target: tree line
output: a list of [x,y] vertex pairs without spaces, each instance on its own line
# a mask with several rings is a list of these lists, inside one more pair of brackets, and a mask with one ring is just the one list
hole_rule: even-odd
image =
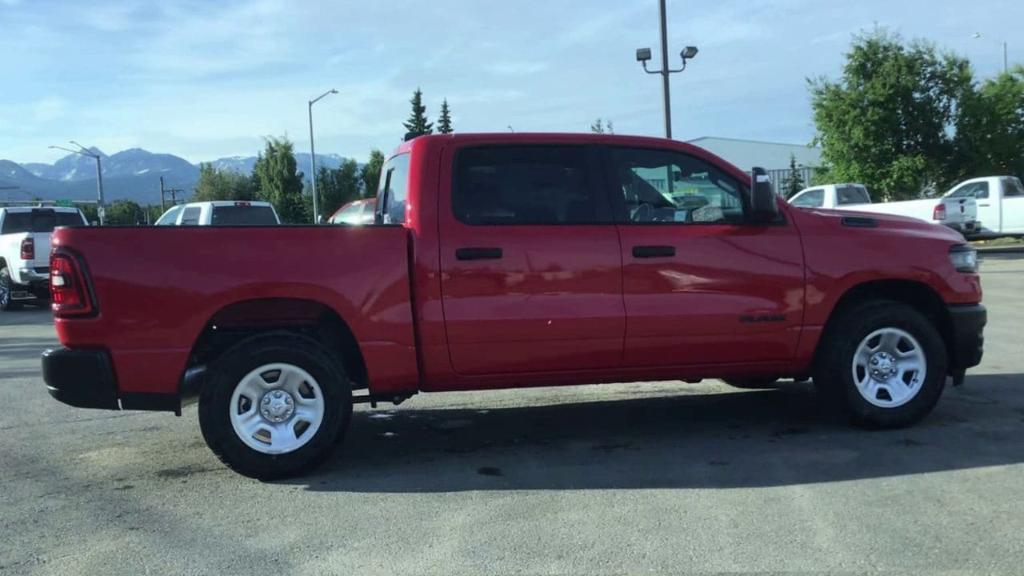
[[[247,175],[233,170],[219,169],[209,163],[200,163],[199,179],[189,200],[193,202],[216,201],[264,201],[272,203],[284,223],[308,223],[312,221],[312,187],[305,182],[305,175],[298,167],[292,142],[285,136],[265,138],[265,148],[258,155],[253,171]],[[315,176],[321,216],[327,217],[343,205],[354,200],[375,196],[385,158],[381,150],[371,149],[367,163],[361,166],[353,159],[345,159],[338,168],[319,167]],[[112,225],[141,225],[155,222],[161,214],[161,206],[142,206],[131,200],[116,200],[106,207],[106,223]],[[403,140],[434,133],[434,125],[427,116],[427,109],[422,100],[422,91],[417,87],[410,101],[412,109],[408,120],[403,123]],[[436,128],[438,133],[448,134],[454,131],[449,102],[443,99]],[[97,221],[95,206],[87,206],[83,209],[89,221]]]
[[1024,175],[1024,67],[1018,65],[995,77],[978,81],[968,59],[940,50],[924,40],[906,42],[898,35],[879,28],[856,36],[847,55],[840,79],[817,78],[808,80],[816,132],[814,143],[821,145],[825,166],[815,181],[864,183],[882,199],[913,199],[927,192],[943,192],[958,181],[979,175]]

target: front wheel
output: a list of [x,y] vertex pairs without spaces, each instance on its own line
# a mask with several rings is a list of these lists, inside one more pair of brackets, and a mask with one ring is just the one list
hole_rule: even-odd
[[329,454],[350,420],[352,407],[351,386],[342,366],[333,355],[316,341],[302,336],[285,333],[276,333],[252,337],[236,345],[222,355],[211,368],[212,377],[200,394],[199,416],[202,433],[209,447],[225,464],[241,474],[260,479],[274,479],[301,473],[322,462]]
[[820,392],[834,405],[841,409],[858,425],[877,428],[895,428],[910,425],[925,417],[935,406],[945,387],[947,368],[946,348],[935,326],[917,310],[904,304],[885,301],[859,305],[840,316],[823,339],[814,370],[814,381]]

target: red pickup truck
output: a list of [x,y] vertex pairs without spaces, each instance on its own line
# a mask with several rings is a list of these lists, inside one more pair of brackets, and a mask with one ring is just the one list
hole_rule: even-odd
[[233,470],[268,479],[301,472],[322,460],[346,430],[354,402],[400,402],[419,392],[616,382],[720,378],[739,387],[765,386],[780,378],[812,378],[822,397],[863,426],[893,427],[911,424],[931,411],[951,375],[955,384],[981,359],[985,319],[976,255],[953,230],[899,216],[793,209],[776,197],[762,171],[745,172],[694,146],[662,139],[599,135],[482,134],[422,136],[402,145],[383,167],[374,226],[60,228],[53,236],[51,277],[56,328],[63,347],[43,353],[43,376],[54,398],[79,407],[181,412],[182,405],[198,399],[201,430],[210,448]]

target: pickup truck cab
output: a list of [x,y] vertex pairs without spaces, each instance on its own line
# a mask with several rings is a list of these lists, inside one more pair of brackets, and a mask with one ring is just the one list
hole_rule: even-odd
[[79,209],[68,207],[49,207],[9,206],[0,208],[0,312],[11,310],[26,301],[49,299],[49,270],[50,234],[56,226],[84,226],[88,223]]
[[198,397],[200,426],[207,444],[229,467],[253,477],[270,478],[301,472],[325,458],[350,422],[353,403],[402,402],[415,393],[595,383],[720,378],[738,386],[769,385],[779,377],[812,378],[825,400],[859,424],[877,427],[907,426],[930,413],[951,375],[956,384],[981,359],[984,310],[976,254],[955,231],[903,217],[794,209],[777,197],[762,170],[748,174],[698,147],[665,139],[589,134],[464,134],[423,136],[404,143],[382,168],[373,226],[332,226],[61,229],[54,236],[51,265],[56,329],[63,347],[43,354],[44,379],[54,398],[77,407],[180,411]]
[[280,224],[280,220],[272,204],[267,202],[249,201],[210,201],[208,202],[196,202],[173,206],[162,214],[160,218],[154,223],[158,226],[263,226]]
[[975,201],[969,197],[947,195],[939,199],[929,199],[873,203],[866,187],[861,184],[846,183],[822,185],[806,188],[789,199],[791,205],[804,208],[821,208],[881,213],[912,217],[924,221],[944,225],[965,234],[973,234],[977,226],[977,206]]
[[947,194],[946,198],[969,198],[976,199],[979,223],[977,236],[993,236],[1024,235],[1024,187],[1018,177],[1008,176],[991,176],[971,179],[957,185]]

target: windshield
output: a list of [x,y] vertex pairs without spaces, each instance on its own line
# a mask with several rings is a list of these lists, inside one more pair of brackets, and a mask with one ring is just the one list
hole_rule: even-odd
[[262,226],[279,224],[271,206],[255,206],[237,205],[235,206],[217,206],[213,209],[211,225],[216,226]]
[[85,224],[79,212],[60,212],[42,209],[29,212],[8,212],[3,221],[3,227],[0,233],[5,234],[30,232],[37,233],[46,233],[51,232],[58,226],[80,226]]

